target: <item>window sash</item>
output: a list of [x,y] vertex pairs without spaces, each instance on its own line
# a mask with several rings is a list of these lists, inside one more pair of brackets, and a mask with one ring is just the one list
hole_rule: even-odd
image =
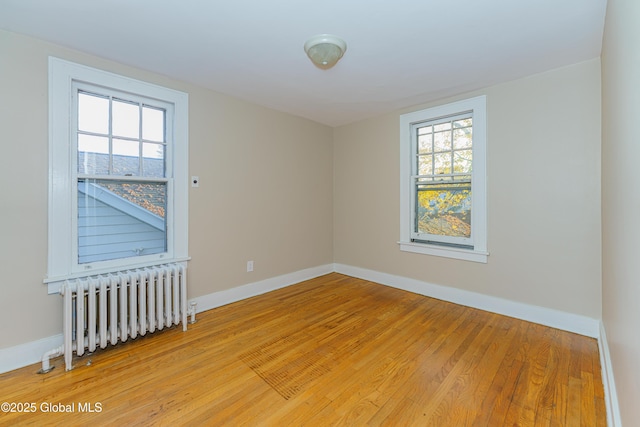
[[[174,256],[172,250],[173,222],[173,176],[172,163],[173,104],[155,100],[139,95],[122,92],[112,88],[100,87],[88,83],[75,81],[72,84],[72,126],[73,144],[71,144],[71,179],[78,188],[82,182],[94,180],[108,181],[114,183],[127,181],[152,184],[162,184],[166,186],[166,197],[162,251],[155,251],[149,254],[144,254],[144,250],[140,247],[129,256],[119,256],[111,258],[105,253],[105,258],[84,256],[85,249],[81,245],[81,240],[85,238],[80,232],[80,208],[77,190],[72,193],[72,267],[72,271],[83,271],[118,267],[131,262],[147,262],[162,258]],[[163,177],[150,177],[144,176],[143,144],[148,141],[158,145],[158,141],[143,140],[143,130],[142,111],[143,105],[164,111],[164,135],[162,143],[163,149]],[[80,135],[98,135],[108,140],[108,167],[106,173],[80,173],[78,167]],[[107,132],[90,132],[80,129],[80,120],[79,101],[82,93],[103,98],[109,101]],[[115,173],[113,139],[126,139],[138,143],[138,175]],[[112,105],[114,101],[130,103],[138,108],[139,115],[137,137],[114,134]]]
[[[471,141],[471,147],[456,149],[453,135],[455,128],[453,123],[470,119],[473,120],[473,111],[464,112],[415,123],[411,125],[411,202],[411,241],[419,243],[440,244],[469,249],[474,249],[473,231],[474,233],[473,198],[472,184],[473,178],[473,166],[469,172],[455,172],[455,152],[473,150],[474,145]],[[451,190],[453,185],[468,184],[468,188],[471,193],[469,214],[470,224],[470,233],[468,237],[424,232],[420,230],[420,207],[419,196],[422,191],[434,191],[439,188],[443,193]],[[437,173],[435,157],[438,153],[449,156],[450,160],[448,173]],[[450,132],[450,138],[448,142],[449,149],[436,149],[435,133],[443,132]],[[420,174],[420,157],[431,157],[431,173]],[[431,149],[420,150],[420,136],[431,135]],[[435,130],[439,126],[446,129],[442,130]],[[422,131],[430,126],[430,131]],[[470,162],[473,165],[473,154]],[[473,132],[473,122],[470,127]]]
[[[75,136],[72,150],[75,161],[73,173],[81,176],[85,175],[100,176],[126,177],[137,176],[154,180],[158,178],[173,177],[172,163],[174,105],[170,103],[152,99],[139,95],[122,92],[115,89],[101,87],[82,82],[74,81],[72,85],[72,131]],[[77,163],[79,152],[80,136],[99,137],[107,140],[109,161],[106,173],[99,173],[79,172]],[[106,131],[100,132],[80,129],[79,118],[79,103],[80,95],[88,95],[102,98],[108,101],[109,105]],[[113,129],[113,115],[112,106],[114,102],[127,103],[137,106],[139,114],[137,137],[133,137],[116,133]],[[136,142],[138,146],[138,174],[116,174],[114,168],[114,140]],[[144,122],[143,117],[145,108],[159,110],[164,112],[163,134],[162,141],[144,138]],[[155,145],[163,148],[163,171],[161,175],[145,176],[145,159],[150,158],[144,156],[144,146]]]

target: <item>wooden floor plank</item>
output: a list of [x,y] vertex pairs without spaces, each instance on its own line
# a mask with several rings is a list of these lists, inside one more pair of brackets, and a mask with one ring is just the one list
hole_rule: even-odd
[[[37,365],[0,375],[1,401],[36,404],[35,413],[0,413],[0,425],[109,425],[364,426],[495,426],[505,425],[534,426],[606,426],[597,341],[590,338],[430,298],[343,275],[334,273],[202,313],[185,334],[176,327],[74,359],[75,370],[65,372],[62,358],[52,361],[58,367],[47,375],[36,375]],[[48,405],[72,406],[72,412],[48,411]]]

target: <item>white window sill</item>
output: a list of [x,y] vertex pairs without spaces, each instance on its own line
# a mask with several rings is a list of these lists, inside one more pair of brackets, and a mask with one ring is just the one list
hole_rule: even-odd
[[469,261],[481,263],[488,263],[489,252],[447,247],[411,242],[398,242],[401,251],[423,254]]

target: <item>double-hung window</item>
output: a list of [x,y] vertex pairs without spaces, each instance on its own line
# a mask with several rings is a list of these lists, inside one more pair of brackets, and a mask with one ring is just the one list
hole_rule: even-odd
[[400,246],[401,250],[480,262],[487,262],[486,233],[486,106],[485,97],[478,97],[454,103],[406,114],[401,116],[401,231]]
[[97,262],[164,253],[168,251],[167,218],[168,182],[172,175],[171,162],[165,162],[170,155],[167,136],[172,134],[170,125],[173,121],[173,105],[142,97],[135,96],[81,83],[74,83],[72,91],[74,112],[74,146],[76,153],[77,167],[73,167],[78,191],[74,204],[77,208],[77,243],[74,247],[78,254],[73,254],[79,265],[87,266]]
[[187,166],[188,156],[187,109],[187,94],[50,57],[50,177],[49,200],[49,260],[47,280],[50,292],[55,292],[64,279],[188,259],[187,250]]

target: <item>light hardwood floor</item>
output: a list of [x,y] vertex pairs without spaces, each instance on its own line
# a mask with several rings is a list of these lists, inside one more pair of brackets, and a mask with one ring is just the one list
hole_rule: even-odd
[[[47,375],[38,375],[36,365],[0,375],[0,401],[35,409],[35,413],[0,413],[0,425],[159,425],[272,426],[605,426],[605,410],[597,343],[594,339],[422,296],[334,273],[200,314],[187,333],[178,328],[140,338],[75,360],[75,369],[65,373],[62,359],[55,360],[56,369]],[[71,412],[51,412],[61,408]]]

